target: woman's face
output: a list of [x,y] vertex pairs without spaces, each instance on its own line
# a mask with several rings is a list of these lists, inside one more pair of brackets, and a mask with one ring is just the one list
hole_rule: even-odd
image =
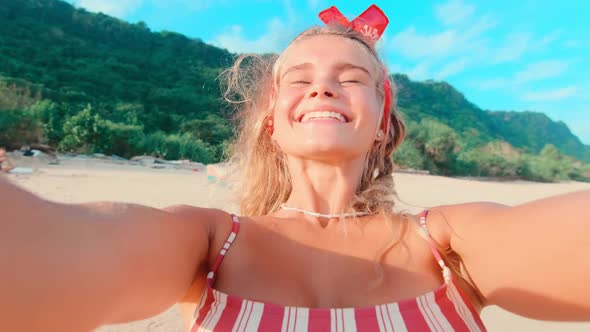
[[375,60],[366,48],[358,42],[342,37],[330,35],[319,35],[294,43],[286,52],[278,74],[279,86],[274,111],[274,131],[273,138],[286,154],[318,160],[331,161],[363,157],[375,142],[377,127],[379,121],[381,102],[377,94],[375,77],[379,77]]

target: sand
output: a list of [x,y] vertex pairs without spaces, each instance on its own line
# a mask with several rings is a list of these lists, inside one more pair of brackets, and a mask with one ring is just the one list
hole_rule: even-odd
[[[20,175],[10,174],[6,176],[27,189],[47,199],[62,202],[81,202],[107,200],[131,202],[157,207],[162,207],[175,204],[184,204],[222,208],[230,212],[238,213],[236,203],[228,200],[228,191],[210,183],[204,170],[154,169],[147,167],[120,162],[103,160],[74,158],[61,161],[60,165],[49,165],[45,162],[18,161],[17,166],[33,167],[33,173],[29,175]],[[574,182],[547,184],[518,181],[503,182],[481,181],[474,179],[456,179],[436,176],[394,173],[398,194],[401,199],[416,206],[405,205],[410,211],[417,212],[424,206],[432,206],[473,201],[489,201],[512,205],[563,193],[590,189],[590,184]],[[536,321],[517,316],[496,307],[487,307],[482,314],[483,320],[490,331],[590,331],[590,323],[568,323]],[[131,323],[101,327],[98,332],[163,331],[183,331],[184,327],[177,305],[152,318]]]

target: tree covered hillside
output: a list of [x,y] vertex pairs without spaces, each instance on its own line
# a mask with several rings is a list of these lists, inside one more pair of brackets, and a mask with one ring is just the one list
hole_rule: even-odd
[[394,79],[398,87],[398,104],[401,110],[410,118],[418,121],[426,117],[434,118],[453,129],[463,137],[468,138],[470,144],[476,145],[494,140],[502,140],[529,153],[539,153],[548,144],[552,144],[564,153],[586,162],[590,162],[590,146],[583,144],[569,129],[563,122],[555,122],[543,113],[527,111],[523,112],[485,111],[470,102],[458,91],[452,86],[445,82],[428,81],[422,82],[412,82],[406,75],[396,74]]
[[[229,120],[229,107],[222,102],[218,77],[232,62],[235,54],[174,32],[152,32],[144,22],[133,24],[102,14],[90,13],[59,0],[14,0],[0,2],[0,145],[13,149],[31,143],[47,144],[61,151],[83,153],[99,152],[127,157],[145,153],[171,159],[185,158],[207,163],[220,161],[235,128]],[[413,82],[404,75],[395,74],[394,79],[397,84],[399,109],[408,123],[408,138],[394,157],[400,166],[427,169],[436,174],[519,177],[547,181],[562,179],[583,179],[590,170],[573,157],[590,163],[590,147],[583,145],[563,123],[555,123],[541,113],[496,112],[484,111],[466,100],[462,94],[445,82]]]

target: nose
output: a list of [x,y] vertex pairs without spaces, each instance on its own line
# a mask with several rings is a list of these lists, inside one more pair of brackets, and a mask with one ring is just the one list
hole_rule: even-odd
[[[334,97],[334,93],[326,90],[323,92],[324,96],[329,97]],[[321,94],[316,90],[314,90],[308,95],[311,97],[316,97]]]
[[334,88],[329,84],[325,83],[326,82],[321,83],[317,82],[319,83],[313,85],[310,89],[308,95],[311,98],[324,97],[333,98],[337,98],[338,96]]

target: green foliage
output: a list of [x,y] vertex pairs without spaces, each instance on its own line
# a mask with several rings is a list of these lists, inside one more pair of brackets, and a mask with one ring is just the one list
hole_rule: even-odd
[[67,116],[65,109],[48,100],[43,100],[34,104],[30,108],[37,119],[39,119],[42,124],[43,130],[43,137],[41,140],[45,141],[49,144],[55,146],[60,142],[64,135],[63,127]]
[[405,140],[397,149],[394,153],[393,159],[395,163],[403,168],[424,169],[426,162],[426,158],[416,146],[410,140]]
[[398,91],[398,107],[407,119],[417,122],[426,117],[434,118],[455,130],[463,139],[466,148],[483,145],[494,140],[503,140],[515,147],[523,149],[531,153],[539,153],[545,144],[553,144],[561,151],[585,162],[590,162],[590,146],[582,144],[563,122],[553,121],[542,113],[522,112],[485,111],[470,102],[459,92],[446,82],[427,81],[423,82],[413,82],[405,75],[397,74],[392,76],[396,83]]
[[4,110],[0,110],[0,146],[5,146],[10,149],[14,149],[31,142],[43,142],[43,124],[39,116],[38,111],[33,105],[22,110],[16,109]]
[[114,154],[122,157],[129,158],[143,153],[147,153],[151,152],[151,147],[147,146],[143,148],[142,144],[144,139],[143,127],[138,125],[134,125],[110,122],[112,121],[106,119],[101,125],[96,144],[95,149],[103,153]]
[[524,161],[522,153],[514,149],[509,145],[502,141],[494,141],[482,146],[471,149],[467,149],[460,152],[457,158],[456,173],[476,176],[495,177],[508,177],[515,178],[523,175]]
[[204,119],[197,119],[189,121],[181,127],[181,131],[184,132],[190,133],[195,137],[204,142],[206,142],[211,145],[211,151],[215,160],[219,160],[223,159],[228,140],[231,139],[234,134],[234,130],[229,121],[214,114],[210,114]]
[[0,75],[0,110],[13,109],[23,109],[30,106],[40,99],[40,94],[37,86],[36,91],[32,90],[30,85],[23,81],[17,82],[10,82],[2,80]]
[[5,146],[11,149],[17,148],[24,143],[36,140],[38,131],[36,119],[32,118],[30,113],[22,110],[0,110],[0,147]]
[[101,129],[105,127],[104,120],[94,110],[91,105],[89,105],[77,114],[68,118],[64,124],[63,128],[64,136],[59,145],[59,148],[64,151],[82,153],[97,152],[96,147]]
[[191,133],[202,140],[214,144],[220,144],[229,139],[233,134],[233,129],[230,123],[225,119],[214,114],[210,114],[204,119],[197,119],[189,121],[182,125],[182,131]]
[[425,118],[420,121],[419,125],[410,125],[408,131],[408,137],[412,139],[414,147],[424,155],[426,160],[425,166],[433,172],[448,175],[452,174],[452,166],[456,158],[456,154],[461,148],[461,143],[457,134],[453,129],[435,120],[429,118]]
[[555,146],[548,144],[543,149],[539,155],[535,156],[528,156],[525,161],[524,177],[536,181],[551,182],[553,181],[568,180],[589,181],[590,179],[585,173],[585,169],[581,163],[560,153]]
[[204,163],[210,163],[213,159],[213,152],[209,145],[187,133],[180,135],[167,135],[162,132],[156,132],[146,136],[140,144],[140,148],[146,149],[148,148],[153,150],[156,156],[168,159],[188,159]]
[[523,148],[533,153],[539,153],[547,143],[555,146],[564,153],[568,154],[586,162],[590,162],[590,148],[582,144],[578,138],[572,134],[567,126],[561,121],[554,122],[546,115],[542,113],[530,112],[504,112],[496,111],[492,112],[488,111],[487,113],[492,124],[491,129],[496,132],[507,141],[511,142],[513,146]]
[[[104,118],[119,123],[143,125],[146,132],[163,130],[169,133],[177,132],[183,123],[215,113],[221,114],[223,107],[218,92],[217,78],[222,69],[231,63],[233,55],[226,51],[173,32],[152,33],[143,22],[132,24],[101,14],[95,14],[78,9],[65,2],[53,0],[0,1],[0,76],[0,81],[10,80],[9,86],[21,87],[27,91],[18,93],[18,98],[11,96],[4,99],[0,85],[0,109],[21,109],[29,105],[27,99],[39,100],[41,96],[58,104],[78,105],[90,103],[107,114],[99,113]],[[116,110],[122,106],[133,108],[140,123],[119,119]],[[9,106],[1,107],[6,99],[10,102]]]

